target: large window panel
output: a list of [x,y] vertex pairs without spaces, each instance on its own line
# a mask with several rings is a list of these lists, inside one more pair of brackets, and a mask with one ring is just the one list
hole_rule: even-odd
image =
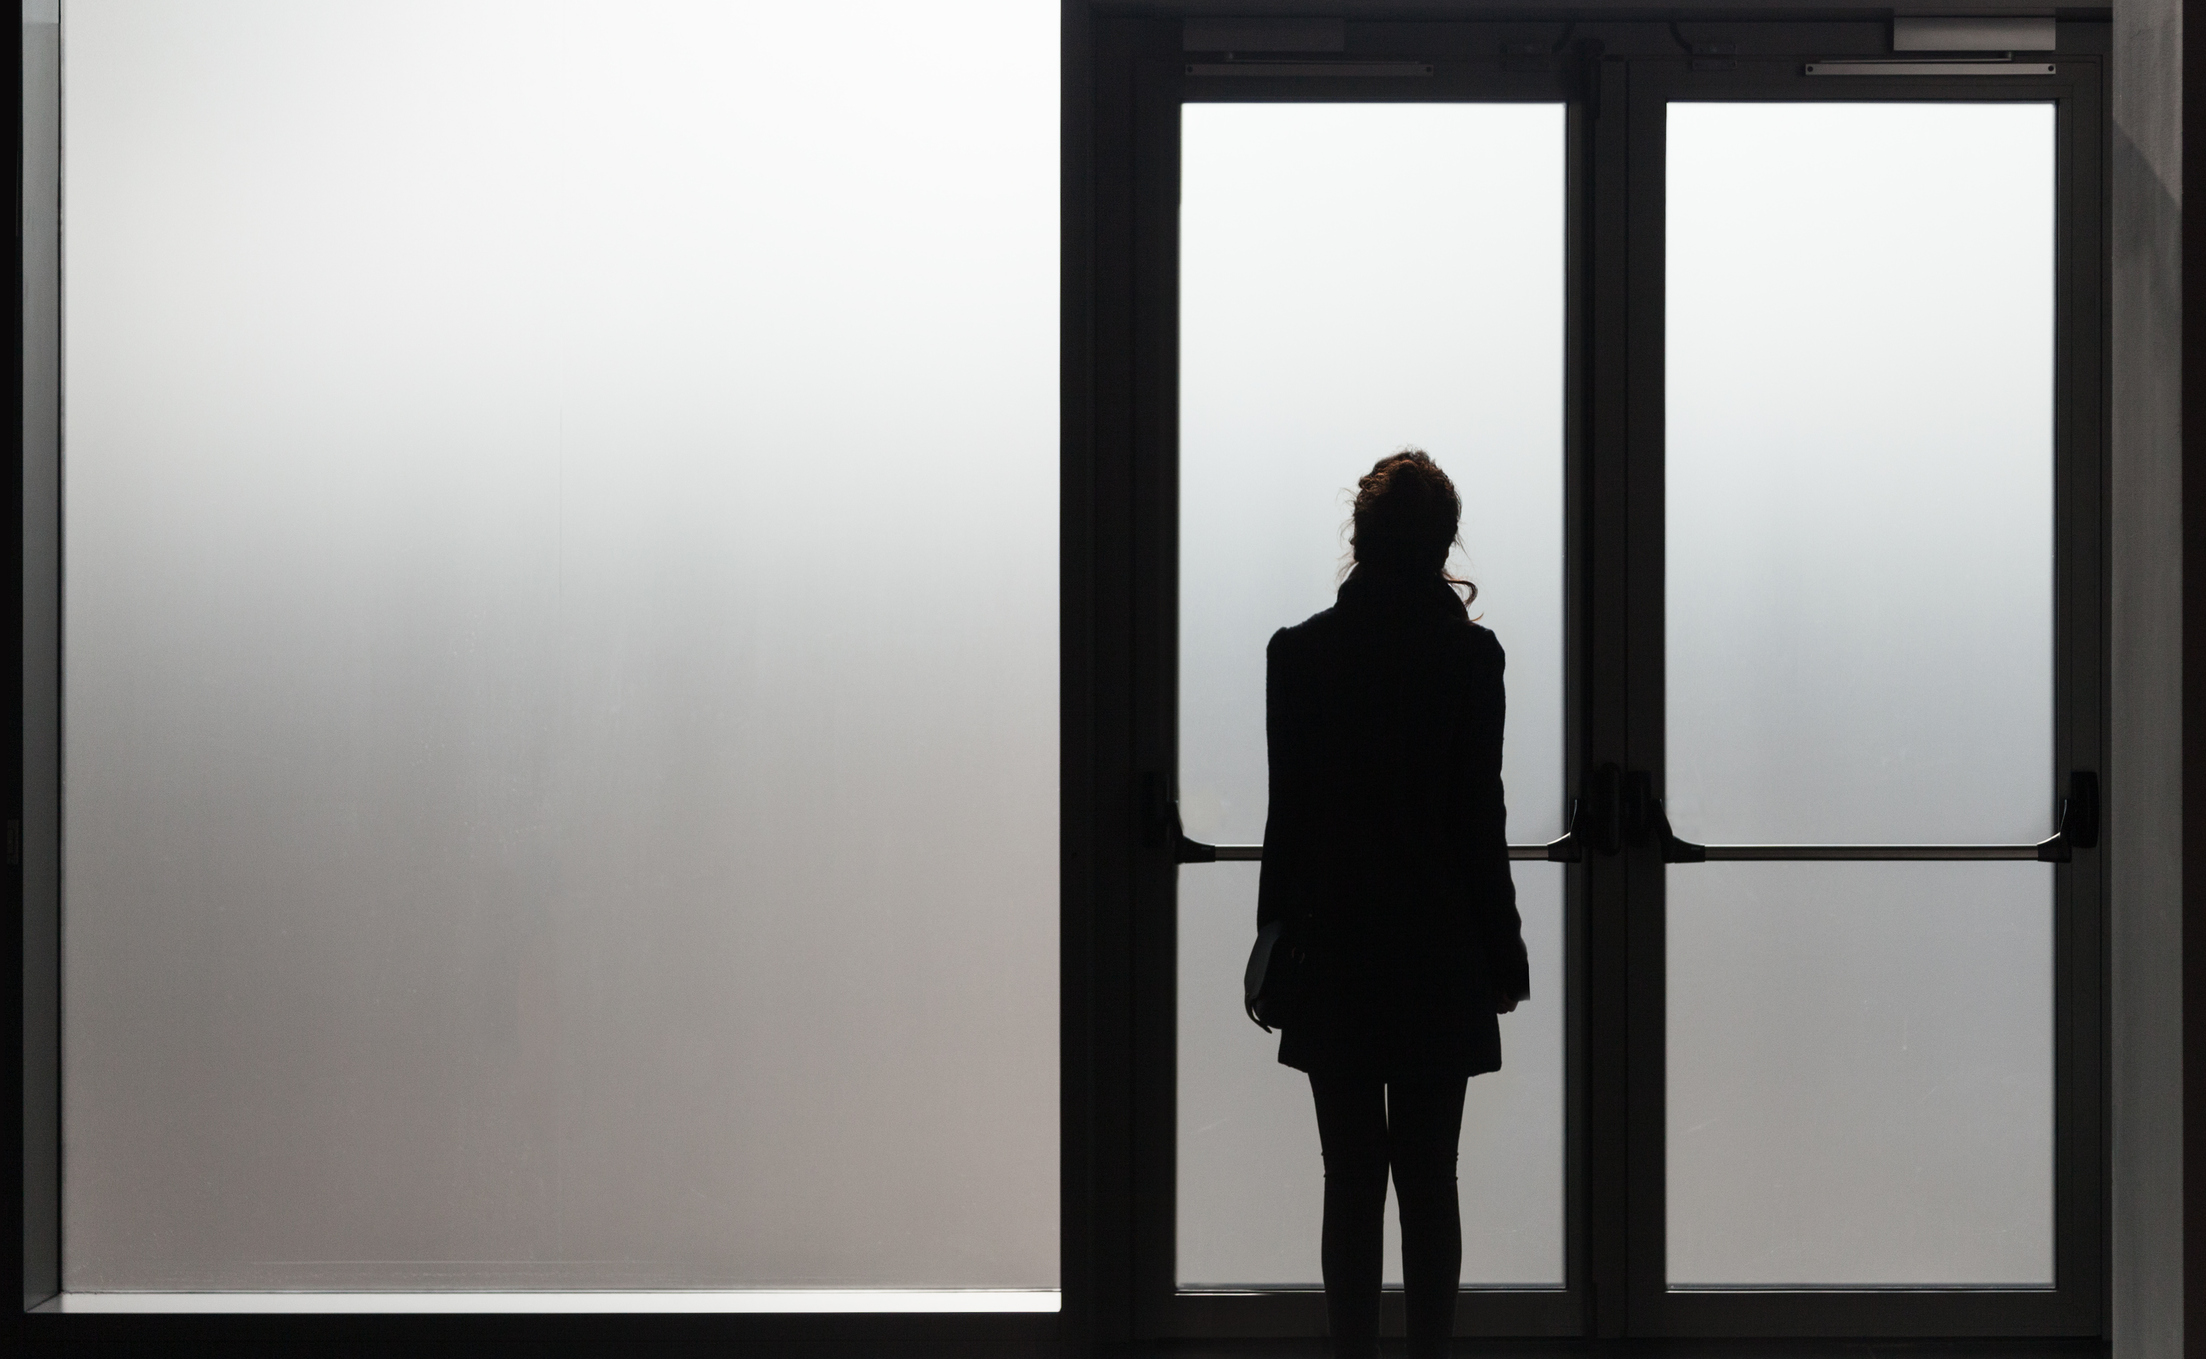
[[1676,1287],[2049,1286],[2054,1282],[2053,930],[2050,870],[2033,863],[1722,863],[1673,867],[1667,884],[1668,1278]]
[[[1687,838],[1736,844],[2015,845],[2042,839],[2053,820],[2055,107],[2050,103],[1678,103],[1667,108],[1666,690],[1669,814]],[[2054,870],[2036,863],[1836,863],[1676,864],[1667,878],[1667,1272],[1674,1287],[2051,1287],[2054,1283]]]
[[[1181,109],[1179,797],[1188,835],[1204,841],[1261,842],[1268,799],[1264,687],[1271,633],[1331,606],[1346,564],[1353,482],[1382,455],[1416,444],[1447,468],[1464,502],[1457,571],[1480,585],[1472,610],[1506,647],[1508,714],[1504,767],[1512,841],[1545,841],[1562,833],[1565,109],[1557,103],[1189,103]],[[1177,1282],[1192,1291],[1317,1284],[1323,1175],[1307,1077],[1275,1062],[1279,1039],[1248,1022],[1240,982],[1254,928],[1258,873],[1252,864],[1184,865],[1178,892]],[[1533,972],[1534,999],[1502,1021],[1505,1068],[1471,1082],[1459,1167],[1468,1287],[1559,1287],[1564,1277],[1563,881],[1559,866],[1514,866]],[[1399,1282],[1398,1233],[1388,1229],[1386,1278]]]
[[1676,103],[1668,106],[1667,491],[1668,809],[1680,835],[1727,843],[2013,843],[2042,839],[2050,816],[2053,689],[2054,107],[2038,104],[1861,103],[1765,104]]
[[65,1285],[72,1290],[1057,1287],[1057,10],[1014,0],[800,7],[651,0],[619,7],[538,0],[71,0],[66,17]]

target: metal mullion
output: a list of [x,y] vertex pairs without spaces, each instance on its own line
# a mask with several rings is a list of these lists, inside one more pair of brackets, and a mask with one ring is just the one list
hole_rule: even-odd
[[[1624,769],[1655,771],[1656,788],[1666,763],[1664,631],[1665,611],[1665,349],[1666,207],[1664,171],[1667,75],[1678,62],[1638,60],[1631,63],[1629,86],[1628,364],[1627,673],[1627,735]],[[1666,1021],[1665,870],[1658,847],[1624,850],[1628,966],[1626,1059],[1628,1099],[1626,1295],[1628,1334],[1662,1334],[1666,1190],[1664,1150]]]
[[[1154,21],[1133,26],[1139,35],[1132,59],[1131,157],[1133,204],[1130,272],[1133,358],[1131,444],[1125,451],[1132,470],[1132,656],[1134,769],[1141,780],[1167,774],[1177,767],[1177,321],[1179,106],[1168,71],[1178,43],[1178,24]],[[1176,1227],[1176,864],[1147,843],[1137,849],[1132,928],[1132,1149],[1133,1309],[1137,1339],[1175,1334],[1173,1251]]]
[[[1070,225],[1091,232],[1092,404],[1083,478],[1068,466],[1066,514],[1086,531],[1087,561],[1078,560],[1069,532],[1066,555],[1069,591],[1084,587],[1091,624],[1077,651],[1067,643],[1067,678],[1090,712],[1083,737],[1085,772],[1068,763],[1067,780],[1089,775],[1065,814],[1088,816],[1091,852],[1081,898],[1088,918],[1065,920],[1065,971],[1076,983],[1064,996],[1067,1062],[1067,1118],[1086,1114],[1087,1126],[1066,1136],[1066,1197],[1082,1211],[1067,1215],[1067,1231],[1085,1230],[1085,1248],[1067,1253],[1067,1321],[1074,1333],[1104,1344],[1124,1344],[1134,1336],[1135,1146],[1132,1044],[1135,957],[1129,945],[1139,863],[1134,817],[1133,730],[1138,699],[1127,659],[1133,652],[1132,443],[1134,367],[1131,275],[1134,192],[1129,36],[1122,24],[1095,23],[1091,31],[1093,109],[1091,222]],[[1084,847],[1077,833],[1067,839],[1076,854]],[[1082,877],[1074,861],[1067,876]]]
[[[2101,68],[2096,61],[2077,61],[2068,69],[2077,84],[2056,104],[2056,520],[2055,769],[2105,769],[2104,671],[2108,652],[2104,612],[2104,386],[2101,335]],[[2071,1302],[2071,1325],[2104,1318],[2106,1260],[2103,1117],[2102,938],[2104,860],[2096,848],[2080,851],[2058,870],[2055,894],[2055,1283]]]
[[[1591,170],[1585,275],[1589,281],[1587,492],[1577,527],[1584,533],[1583,642],[1583,746],[1572,770],[1581,798],[1594,798],[1593,770],[1622,766],[1629,758],[1629,515],[1630,244],[1630,68],[1621,60],[1602,60],[1594,75]],[[1620,1337],[1628,1326],[1630,1044],[1630,958],[1625,863],[1615,856],[1592,855],[1577,879],[1585,898],[1579,979],[1583,996],[1574,1016],[1582,1025],[1583,1162],[1587,1331],[1599,1337]]]
[[[1597,158],[1601,83],[1606,73],[1597,47],[1576,53],[1576,96],[1566,110],[1566,178],[1563,563],[1563,766],[1566,801],[1573,771],[1584,768],[1589,736],[1586,717],[1590,560],[1585,529],[1589,523],[1593,382],[1592,191],[1602,174]],[[1563,870],[1562,988],[1564,1063],[1564,1278],[1576,1334],[1590,1332],[1593,1310],[1587,1205],[1591,1198],[1586,1153],[1588,1143],[1586,969],[1589,870],[1582,861]],[[1572,831],[1566,805],[1565,838]]]

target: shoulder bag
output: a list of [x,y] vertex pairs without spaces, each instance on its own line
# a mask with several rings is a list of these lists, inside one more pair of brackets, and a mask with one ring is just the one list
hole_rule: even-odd
[[1306,917],[1286,916],[1275,920],[1260,929],[1244,973],[1244,1005],[1251,1020],[1268,1032],[1291,1023],[1296,1010],[1306,1001],[1310,972],[1308,955],[1309,923]]

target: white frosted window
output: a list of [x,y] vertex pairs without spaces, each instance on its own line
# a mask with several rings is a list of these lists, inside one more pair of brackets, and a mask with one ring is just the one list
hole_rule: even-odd
[[[1748,843],[2029,843],[2051,829],[2054,109],[2035,104],[1671,105],[1667,141],[1667,782],[1671,820],[1688,839]],[[1668,1278],[1674,1286],[2052,1283],[2052,875],[2041,864],[1965,863],[1702,863],[1668,870]]]
[[2054,108],[2032,104],[1676,104],[1669,107],[1667,150],[1667,805],[1679,835],[1719,843],[2021,843],[2051,832]]
[[[1561,834],[1565,116],[1561,105],[1190,104],[1183,109],[1180,290],[1180,800],[1189,836],[1214,843],[1260,842],[1265,814],[1264,649],[1272,632],[1331,605],[1346,550],[1347,489],[1381,455],[1410,443],[1428,450],[1458,483],[1468,555],[1455,562],[1482,590],[1475,610],[1508,651],[1506,777],[1513,841],[1542,841]],[[1323,1175],[1307,1077],[1275,1062],[1276,1043],[1241,1012],[1241,971],[1254,930],[1257,871],[1250,865],[1183,866],[1179,894],[1177,1277],[1184,1286],[1316,1284]],[[1562,870],[1525,862],[1516,872],[1533,970],[1534,999],[1503,1021],[1504,1069],[1471,1082],[1460,1176],[1467,1284],[1560,1285],[1563,1268]],[[1388,1229],[1388,1278],[1399,1280],[1398,1234]]]
[[67,21],[65,1273],[69,1289],[1054,1289],[1058,1283],[1057,968],[1057,6],[1022,0],[788,6],[703,0],[70,0]]
[[2053,1166],[2052,880],[2039,863],[1952,863],[1709,863],[1668,870],[1667,1100],[1668,1276],[1673,1285],[2051,1285]]

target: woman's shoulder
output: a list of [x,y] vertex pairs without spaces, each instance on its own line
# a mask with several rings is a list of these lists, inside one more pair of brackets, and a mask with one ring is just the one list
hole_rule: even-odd
[[1338,611],[1334,608],[1326,608],[1299,623],[1278,628],[1273,634],[1268,645],[1268,651],[1275,655],[1297,653],[1322,644],[1338,628]]
[[1454,655],[1483,662],[1499,662],[1505,653],[1495,633],[1477,622],[1459,617],[1423,634]]
[[1505,670],[1505,653],[1497,637],[1492,631],[1477,623],[1467,621],[1460,626],[1448,629],[1445,646],[1452,667],[1460,667],[1460,673],[1470,676],[1490,672],[1497,673]]
[[1500,663],[1506,656],[1495,632],[1474,621],[1466,624],[1467,644],[1474,655]]

